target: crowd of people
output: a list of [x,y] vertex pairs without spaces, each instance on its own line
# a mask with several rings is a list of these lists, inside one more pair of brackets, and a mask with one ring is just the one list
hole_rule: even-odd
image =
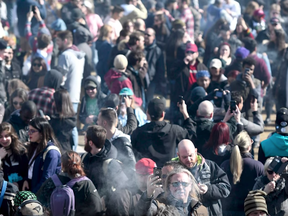
[[[122,216],[189,216],[288,216],[288,109],[288,35],[288,0],[103,0],[0,0],[0,215],[9,216],[20,215],[87,216],[91,215]],[[264,132],[265,125],[275,126],[275,130],[265,139],[260,140],[260,134]],[[84,152],[79,150],[78,140],[84,138]],[[266,120],[262,120],[262,113],[266,113]],[[270,118],[276,112],[276,120]]]

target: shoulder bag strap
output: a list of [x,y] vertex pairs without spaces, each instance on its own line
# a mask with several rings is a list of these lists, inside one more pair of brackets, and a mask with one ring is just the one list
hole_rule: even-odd
[[7,181],[3,181],[2,190],[1,188],[0,202],[0,208],[2,205],[2,201],[3,203],[4,196],[7,186]]
[[63,185],[59,178],[57,174],[54,174],[54,176],[53,174],[51,178],[55,186],[58,187]]
[[71,189],[73,187],[75,183],[85,180],[91,180],[85,176],[81,176],[83,177],[75,178],[69,181],[66,185],[70,187]]

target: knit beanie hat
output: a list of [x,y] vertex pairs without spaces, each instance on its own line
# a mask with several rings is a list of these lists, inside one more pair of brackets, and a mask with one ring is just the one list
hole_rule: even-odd
[[116,56],[114,60],[114,67],[119,70],[124,70],[126,69],[128,65],[128,61],[126,57],[123,55],[120,54]]
[[29,191],[21,191],[19,192],[18,192],[14,199],[14,205],[16,206],[20,206],[24,201],[29,199],[30,200],[37,200],[37,198],[35,194]]
[[196,87],[192,90],[190,98],[191,98],[191,101],[196,102],[197,100],[206,96],[206,92],[204,88],[200,86],[198,86]]
[[264,191],[258,190],[254,190],[256,191],[250,191],[247,196],[244,202],[244,211],[246,216],[248,216],[251,212],[256,211],[263,211],[268,215],[267,205],[266,203],[265,196],[267,195]]
[[249,50],[244,47],[240,47],[236,50],[235,55],[235,57],[238,59],[242,60],[246,58],[250,54]]
[[206,70],[201,70],[196,73],[196,78],[197,80],[202,77],[206,77],[210,78],[210,73]]

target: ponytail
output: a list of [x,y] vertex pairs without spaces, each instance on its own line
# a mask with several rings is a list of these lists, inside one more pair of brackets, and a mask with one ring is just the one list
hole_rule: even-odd
[[240,181],[240,179],[243,169],[243,162],[239,147],[237,144],[233,149],[231,154],[230,161],[230,170],[233,176],[233,184],[235,184]]

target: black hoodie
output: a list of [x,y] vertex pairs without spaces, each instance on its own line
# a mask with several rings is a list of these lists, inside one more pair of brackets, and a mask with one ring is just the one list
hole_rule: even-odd
[[[101,83],[98,81],[96,76],[88,76],[84,81],[85,84],[87,81],[91,81],[95,83],[97,87],[97,93],[96,97],[99,110],[102,108],[103,103],[104,99],[106,96],[101,90]],[[85,96],[82,98],[81,102],[81,106],[79,115],[79,119],[81,123],[86,124],[86,119],[88,116],[87,112],[86,111],[86,101],[87,97],[90,97],[86,94],[86,90],[85,92]]]
[[54,69],[51,69],[50,71],[46,73],[44,80],[44,86],[50,88],[54,89],[55,91],[58,90],[61,85],[61,84],[63,81],[63,75],[58,71]]
[[[85,154],[82,158],[82,161],[84,165],[84,170],[87,175],[87,177],[91,179],[99,193],[100,197],[104,196],[109,190],[111,185],[118,187],[121,183],[124,187],[128,179],[122,170],[120,163],[115,160],[117,157],[117,151],[115,147],[111,143],[109,140],[106,140],[104,146],[98,154],[94,155],[90,153]],[[104,174],[103,163],[109,159],[114,159],[109,164],[106,175]]]

